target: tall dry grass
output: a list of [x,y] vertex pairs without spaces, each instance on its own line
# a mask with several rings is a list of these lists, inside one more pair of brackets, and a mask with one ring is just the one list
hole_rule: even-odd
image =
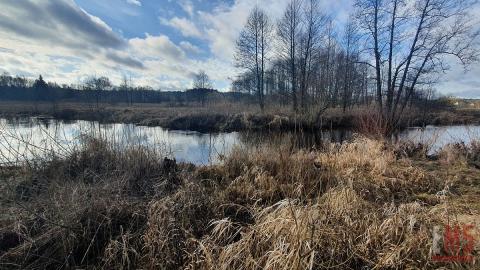
[[225,163],[233,180],[223,192],[227,199],[247,207],[252,214],[254,222],[250,224],[240,223],[229,218],[212,221],[213,232],[201,240],[195,252],[191,253],[189,269],[321,269],[325,268],[356,269],[364,267],[381,268],[421,268],[434,266],[428,259],[431,236],[429,230],[436,220],[428,215],[428,209],[414,201],[411,196],[420,192],[435,192],[440,189],[440,184],[428,177],[424,171],[406,162],[400,162],[395,158],[394,151],[384,143],[364,138],[358,138],[352,142],[342,145],[332,145],[321,152],[296,152],[289,155],[279,149],[257,149],[254,153],[237,151]]
[[[363,267],[382,268],[423,268],[429,266],[428,257],[430,241],[430,226],[434,223],[428,216],[426,209],[417,204],[403,204],[393,208],[378,208],[363,200],[352,189],[343,188],[330,190],[314,203],[305,205],[293,200],[283,200],[269,207],[255,210],[255,224],[243,228],[228,220],[214,222],[213,233],[201,241],[188,266],[192,269],[321,269],[327,268],[344,269],[358,269]],[[231,241],[239,233],[242,237],[237,241]]]
[[[320,150],[298,150],[285,143],[235,149],[221,164],[199,167],[163,159],[159,153],[140,147],[121,149],[101,140],[87,140],[85,145],[63,158],[53,158],[28,167],[2,168],[0,176],[9,180],[1,185],[2,215],[0,221],[0,269],[56,269],[61,268],[116,269],[407,269],[433,269],[441,266],[450,267],[454,264],[438,265],[430,260],[433,227],[444,223],[440,215],[434,214],[430,205],[417,200],[417,194],[436,194],[444,188],[442,180],[437,179],[407,156],[397,154],[399,149],[383,141],[357,137],[350,143],[328,145]],[[476,147],[468,147],[469,158],[479,151]]]
[[15,243],[2,243],[0,251],[0,259],[2,267],[35,269],[48,268],[70,268],[80,266],[90,267],[118,263],[117,256],[127,265],[135,265],[138,260],[137,256],[143,245],[137,240],[145,229],[147,220],[146,210],[148,200],[156,196],[165,196],[173,192],[181,184],[180,169],[174,163],[171,167],[153,151],[140,147],[133,147],[126,149],[117,148],[102,140],[88,139],[81,148],[74,150],[65,158],[52,157],[44,160],[25,164],[2,183],[2,209],[4,213],[0,224],[2,235],[6,233],[14,236]]

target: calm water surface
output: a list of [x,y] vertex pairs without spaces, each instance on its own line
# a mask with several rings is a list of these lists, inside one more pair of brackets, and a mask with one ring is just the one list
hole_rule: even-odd
[[[352,132],[345,130],[322,131],[315,134],[293,134],[274,135],[266,133],[255,133],[241,132],[204,134],[196,132],[180,131],[171,131],[158,127],[146,127],[129,124],[100,124],[96,122],[80,121],[66,122],[49,119],[28,118],[13,120],[0,119],[0,164],[5,164],[21,162],[27,159],[41,158],[50,155],[54,152],[60,155],[67,153],[79,145],[85,136],[99,136],[115,142],[118,147],[137,145],[147,146],[158,151],[163,155],[174,158],[178,161],[202,165],[219,162],[221,156],[228,154],[234,145],[253,145],[264,142],[270,142],[275,139],[286,139],[300,147],[311,147],[326,142],[341,142],[351,138]],[[480,138],[480,126],[455,126],[441,127],[429,126],[424,129],[414,128],[408,129],[397,135],[396,139],[428,143],[432,145],[432,153],[449,143],[462,141],[468,144],[471,140]]]

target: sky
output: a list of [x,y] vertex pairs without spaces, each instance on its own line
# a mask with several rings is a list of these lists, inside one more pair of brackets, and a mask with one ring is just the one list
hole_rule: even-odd
[[[273,19],[279,18],[289,0],[102,0],[3,0],[0,4],[0,71],[32,78],[42,74],[47,81],[55,81],[59,83],[81,83],[88,75],[108,76],[115,84],[119,84],[123,75],[130,77],[135,85],[149,85],[156,89],[169,90],[183,90],[191,86],[193,75],[204,69],[212,80],[215,88],[226,91],[230,89],[231,79],[241,71],[234,67],[234,58],[235,42],[252,7],[259,3]],[[467,97],[480,97],[480,64],[473,65],[467,73],[458,65],[452,62],[452,70],[442,76],[438,88],[441,93]],[[320,0],[323,9],[332,13],[340,24],[347,19],[352,9],[352,0]]]

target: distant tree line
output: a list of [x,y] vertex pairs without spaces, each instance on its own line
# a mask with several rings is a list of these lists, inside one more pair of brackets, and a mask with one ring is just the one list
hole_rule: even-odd
[[162,103],[179,104],[191,102],[201,103],[203,106],[207,101],[224,100],[252,102],[253,98],[247,94],[237,93],[224,93],[211,89],[211,83],[206,75],[202,83],[203,88],[196,88],[183,91],[165,91],[155,90],[151,87],[133,86],[131,80],[124,76],[120,85],[114,85],[109,78],[105,77],[90,76],[80,84],[75,85],[59,84],[52,82],[46,82],[41,75],[35,80],[28,79],[24,77],[14,76],[5,73],[0,76],[0,100],[7,101],[16,101],[49,102],[56,103],[61,101],[66,102],[79,102],[92,103],[99,107],[101,103],[125,103],[129,104],[138,103]]

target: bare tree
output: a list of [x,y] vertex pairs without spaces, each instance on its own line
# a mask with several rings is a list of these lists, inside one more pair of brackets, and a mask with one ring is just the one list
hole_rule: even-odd
[[319,87],[317,95],[318,98],[323,99],[324,104],[322,109],[320,109],[320,112],[324,110],[327,106],[336,104],[337,94],[335,86],[334,88],[335,56],[337,52],[336,38],[336,34],[334,30],[334,24],[330,17],[327,21],[325,29],[325,34],[326,36],[324,41],[325,47],[323,51],[318,54],[317,59],[317,65],[320,65],[321,69],[319,69],[318,80]]
[[99,104],[102,91],[109,90],[111,89],[112,85],[112,84],[109,78],[107,77],[101,76],[103,77],[89,76],[85,81],[85,90],[87,90],[94,91],[96,102],[97,109],[99,106]]
[[[299,24],[294,27],[296,31],[290,32],[289,24],[291,20],[286,20],[292,12],[287,12],[278,25],[282,27],[284,34],[279,35],[278,53],[269,66],[269,69],[265,70],[265,81],[261,84],[265,86],[265,94],[270,100],[284,104],[293,103],[293,109],[302,108],[302,114],[311,104],[317,120],[321,118],[322,113],[329,107],[338,105],[337,100],[341,100],[345,110],[355,102],[367,100],[368,72],[365,68],[365,64],[360,63],[356,29],[350,22],[345,32],[345,39],[339,42],[336,37],[333,23],[329,16],[324,15],[319,9],[318,0],[305,0],[301,6],[297,6]],[[237,77],[232,84],[233,90],[248,93],[259,87],[255,67],[255,58],[250,58],[253,68]],[[252,55],[256,55],[252,44]],[[295,38],[289,35],[295,32]],[[299,5],[299,1],[292,4]],[[338,95],[342,91],[343,95]]]
[[247,22],[243,29],[237,42],[236,62],[237,66],[246,69],[255,75],[256,85],[256,92],[261,110],[263,111],[265,106],[264,95],[264,81],[265,67],[267,59],[267,54],[271,44],[269,42],[272,31],[272,26],[268,17],[257,5],[249,15]]
[[355,70],[354,66],[358,49],[358,39],[357,30],[351,18],[347,23],[345,27],[345,31],[343,39],[343,48],[345,56],[344,61],[344,77],[343,98],[342,105],[344,113],[351,101],[352,95],[353,93],[351,88],[354,80],[355,80],[354,76]]
[[286,60],[290,74],[290,79],[291,93],[294,111],[298,111],[297,76],[297,61],[298,55],[297,51],[298,43],[301,27],[300,23],[301,23],[302,2],[299,0],[291,0],[287,6],[287,8],[283,16],[278,23],[278,33],[280,44],[280,50],[279,48],[280,57]]
[[327,17],[319,10],[318,0],[308,0],[304,6],[302,21],[303,25],[303,30],[300,39],[300,101],[302,110],[306,108],[307,91],[309,87],[310,80],[315,66],[313,62],[315,55],[319,51],[324,27],[327,21]]
[[123,74],[121,83],[119,87],[120,91],[124,91],[125,93],[125,94],[127,105],[132,105],[133,103],[133,92],[134,88],[132,82],[131,76],[129,77],[128,78],[126,74]]
[[212,84],[210,79],[206,72],[202,70],[197,74],[195,74],[193,85],[194,88],[199,89],[208,89],[212,88]]
[[[372,65],[375,69],[376,91],[377,103],[381,113],[390,124],[390,129],[393,130],[402,116],[404,110],[416,88],[423,84],[429,83],[435,80],[435,75],[448,69],[449,56],[455,57],[465,66],[477,60],[478,50],[474,45],[474,41],[478,36],[478,32],[474,32],[472,20],[469,10],[473,7],[476,0],[356,0],[358,23],[362,26],[366,36],[366,44],[373,44],[373,48],[367,47],[374,57],[376,63]],[[386,95],[386,103],[382,102]]]

